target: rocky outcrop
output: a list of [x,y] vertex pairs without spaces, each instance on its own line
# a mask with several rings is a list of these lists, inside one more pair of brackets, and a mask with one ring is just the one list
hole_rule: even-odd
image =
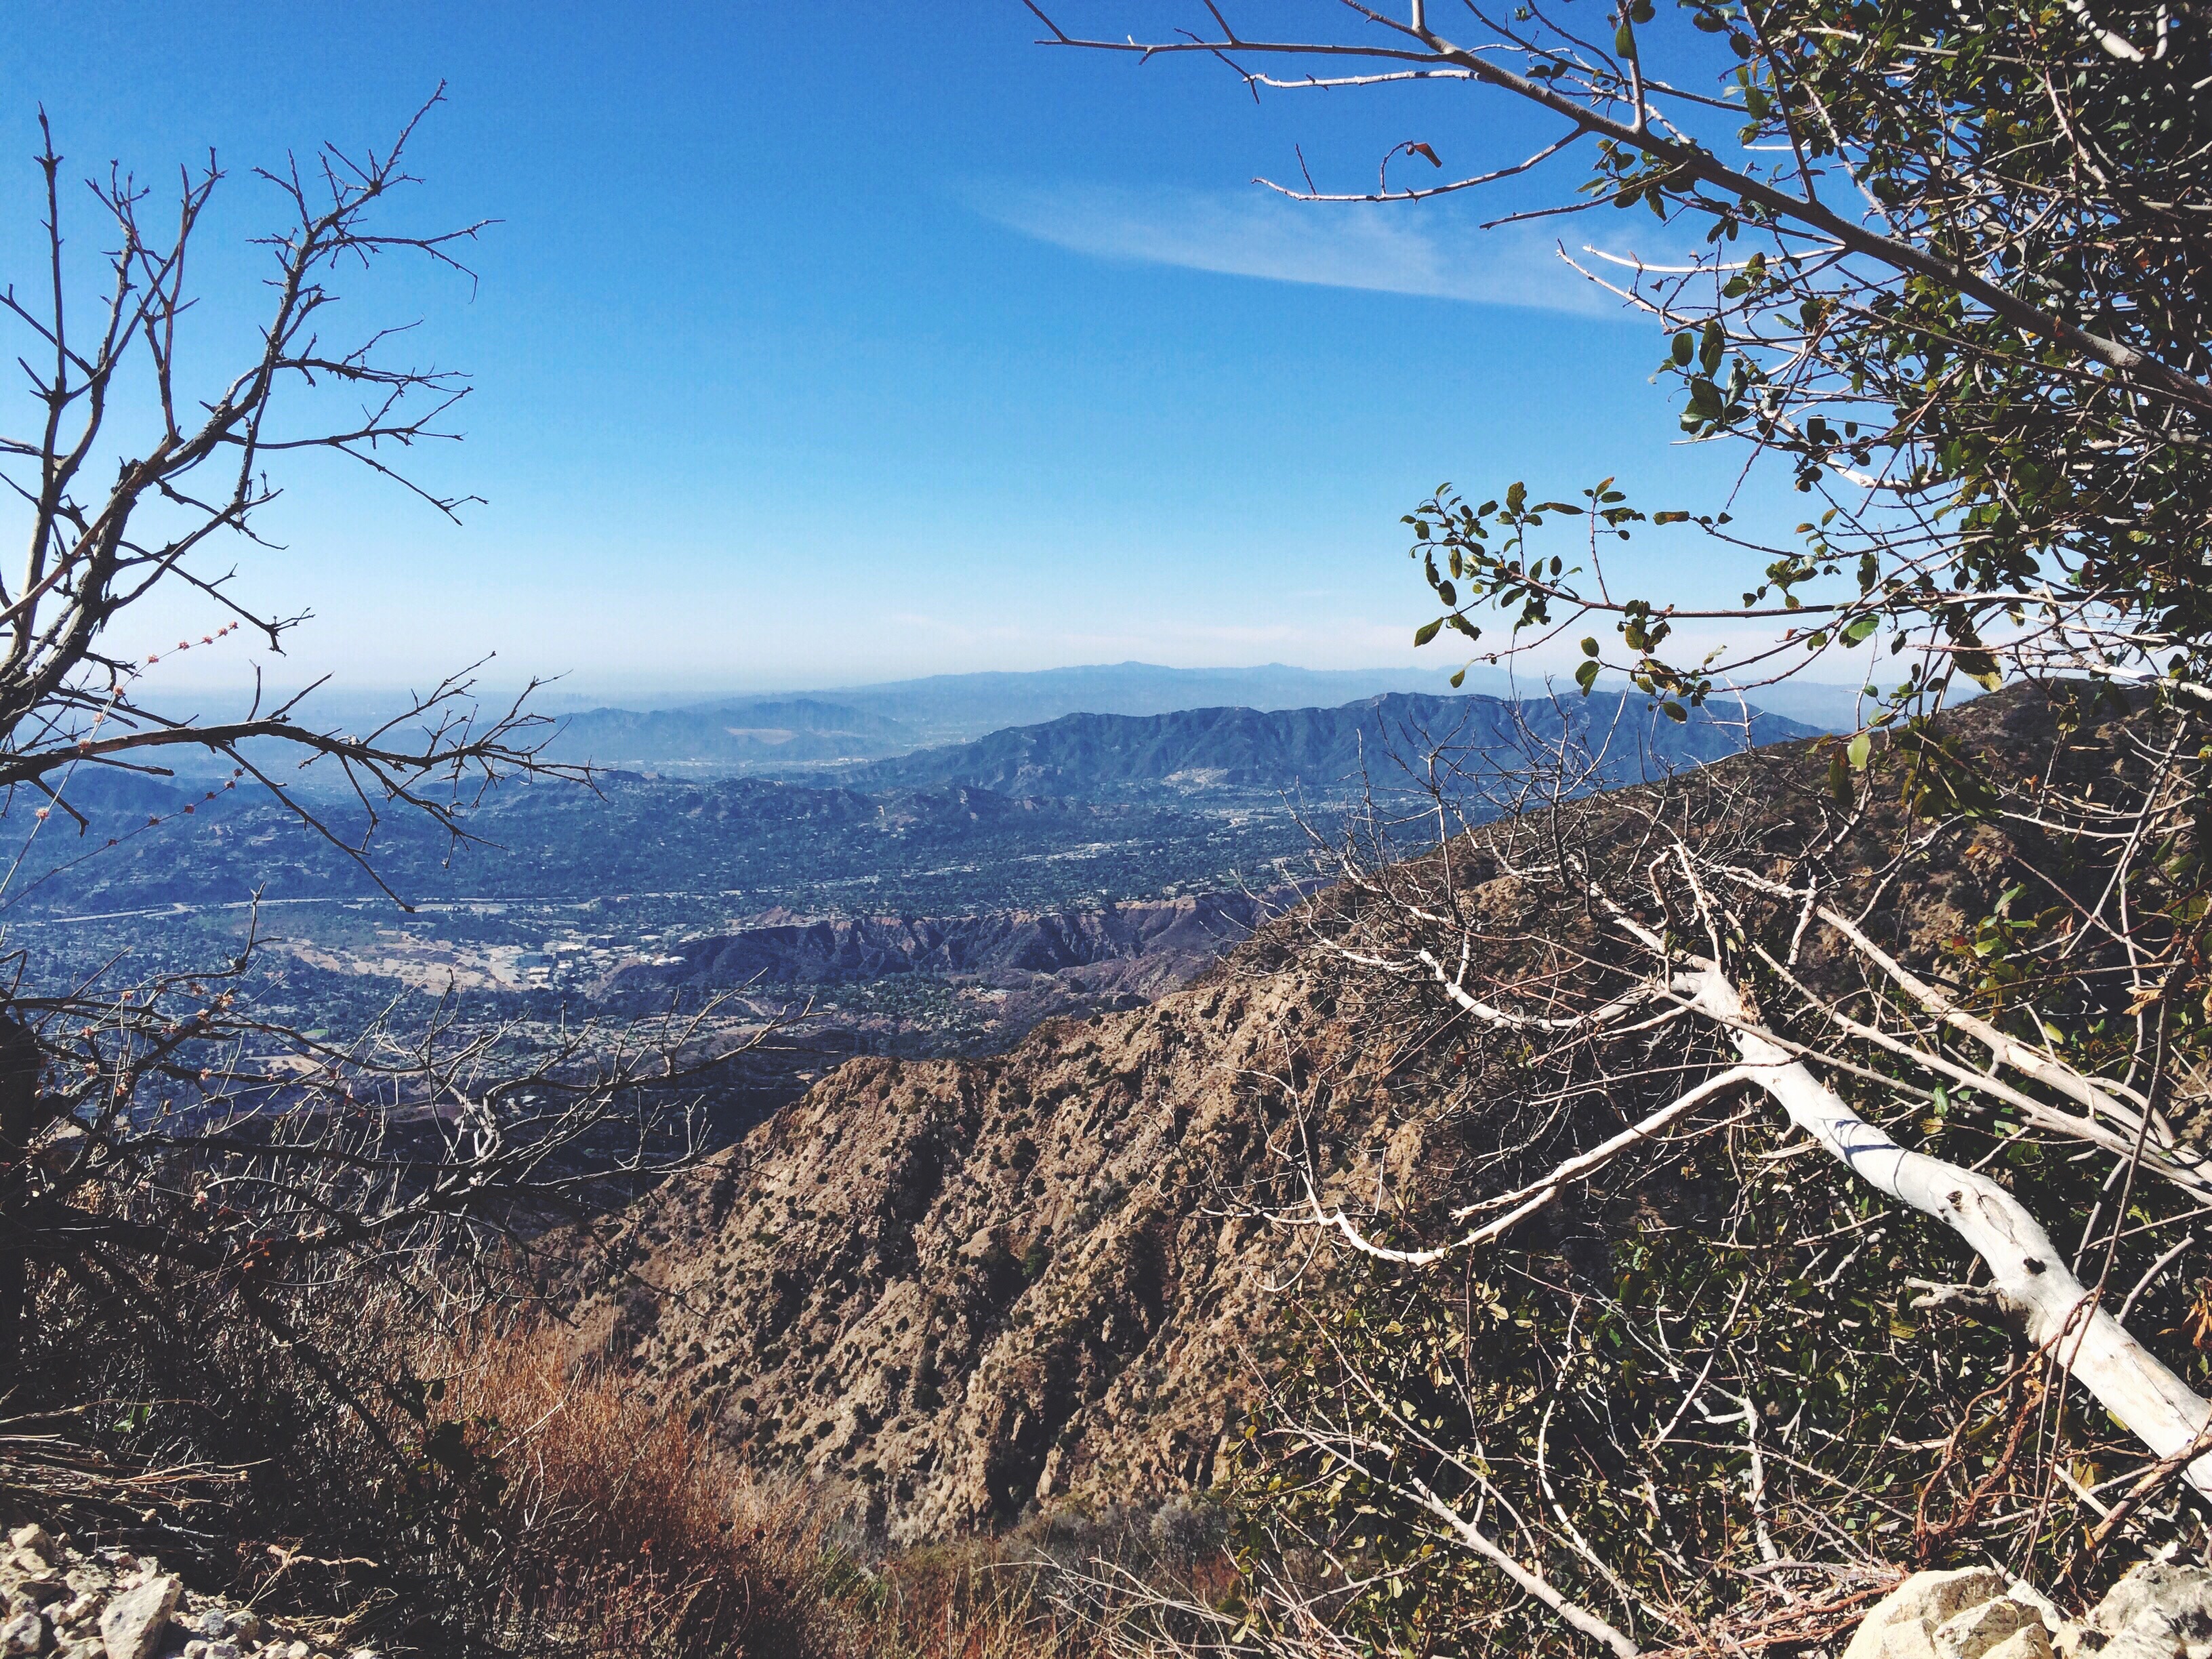
[[1869,1612],[1844,1651],[1844,1659],[2212,1659],[2212,1572],[2200,1566],[2153,1560],[2138,1565],[2112,1589],[2084,1620],[2063,1619],[2051,1602],[2030,1586],[1988,1568],[1919,1572],[1908,1577]]
[[[11,1531],[0,1566],[0,1596],[5,1597],[5,1620],[0,1626],[0,1652],[13,1659],[46,1655],[54,1659],[331,1659],[346,1650],[309,1629],[280,1626],[253,1610],[225,1598],[187,1592],[178,1577],[163,1571],[158,1561],[116,1547],[82,1551],[33,1522]],[[371,1650],[356,1649],[348,1659],[379,1659]]]
[[2104,1598],[2081,1627],[2062,1627],[2054,1645],[2064,1659],[2095,1653],[2104,1659],[2212,1659],[2212,1572],[2199,1565],[2154,1560],[2132,1569]]
[[[1280,1094],[1252,1083],[1291,1043],[1322,1050],[1357,1024],[1327,1025],[1316,985],[1291,971],[1269,977],[1224,974],[1133,1013],[1046,1024],[1010,1055],[994,1060],[851,1061],[739,1146],[647,1204],[584,1309],[585,1340],[693,1406],[756,1465],[855,1486],[896,1540],[939,1537],[1072,1492],[1121,1500],[1206,1483],[1254,1384],[1249,1350],[1276,1323],[1282,1300],[1272,1275],[1301,1241],[1240,1210],[1274,1170]],[[1417,1136],[1394,1142],[1364,1181],[1406,1179],[1419,1152]]]

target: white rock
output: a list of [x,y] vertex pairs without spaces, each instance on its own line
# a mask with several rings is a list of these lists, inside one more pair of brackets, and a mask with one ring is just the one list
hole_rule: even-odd
[[1869,1612],[1844,1651],[1844,1659],[1951,1659],[1940,1655],[1934,1640],[1936,1628],[1959,1614],[2004,1595],[2008,1585],[2004,1576],[1984,1567],[1948,1571],[1923,1571],[1910,1576]]
[[18,1656],[36,1655],[45,1646],[46,1631],[43,1618],[36,1612],[26,1611],[0,1625],[0,1652],[15,1659]]
[[57,1543],[42,1527],[33,1524],[15,1529],[9,1534],[9,1541],[13,1549],[34,1554],[43,1564],[52,1565],[58,1559]]
[[2014,1578],[2005,1593],[2012,1600],[2026,1603],[2037,1609],[2048,1633],[2055,1635],[2066,1621],[2056,1604],[2025,1580]]
[[2137,1566],[2116,1584],[2090,1616],[2090,1628],[2112,1638],[2100,1652],[2114,1659],[2203,1659],[2212,1653],[2212,1572],[2202,1567],[2150,1560]]
[[100,1633],[109,1659],[150,1659],[161,1647],[170,1618],[177,1605],[182,1586],[174,1576],[157,1575],[112,1599],[100,1620]]
[[2049,1633],[2040,1620],[2033,1625],[2024,1626],[1985,1652],[1982,1659],[2052,1659],[2054,1651]]
[[2002,1595],[1962,1610],[1938,1626],[1932,1633],[1932,1645],[1939,1659],[1980,1659],[2014,1636],[2032,1629],[2045,1656],[2051,1650],[2039,1610],[2008,1595]]
[[98,1611],[102,1603],[102,1596],[89,1591],[82,1591],[50,1615],[58,1625],[66,1627],[76,1626]]

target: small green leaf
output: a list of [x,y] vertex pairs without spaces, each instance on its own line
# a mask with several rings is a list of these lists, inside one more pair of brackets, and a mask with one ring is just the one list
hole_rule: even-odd
[[1847,749],[1848,763],[1854,770],[1863,771],[1868,765],[1871,751],[1871,733],[1863,731],[1851,738]]
[[1581,650],[1586,657],[1596,658],[1600,653],[1600,644],[1595,637],[1585,636],[1580,642]]
[[1439,617],[1423,625],[1417,629],[1414,635],[1414,642],[1417,647],[1425,646],[1434,639],[1443,624],[1443,618]]
[[1577,669],[1575,678],[1583,692],[1588,695],[1599,672],[1600,665],[1595,660],[1584,660]]

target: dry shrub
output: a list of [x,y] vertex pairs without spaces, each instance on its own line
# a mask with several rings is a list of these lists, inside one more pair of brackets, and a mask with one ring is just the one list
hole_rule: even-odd
[[1097,1650],[1087,1632],[1070,1624],[1053,1604],[1045,1571],[1027,1553],[984,1539],[900,1554],[886,1560],[858,1609],[851,1650],[863,1659],[1076,1659]]
[[[616,1371],[576,1364],[565,1331],[526,1322],[442,1326],[438,1298],[374,1282],[317,1288],[285,1310],[300,1343],[275,1342],[219,1295],[179,1292],[141,1319],[57,1288],[42,1301],[41,1372],[60,1398],[103,1401],[98,1412],[78,1412],[34,1469],[12,1443],[0,1445],[0,1475],[27,1518],[59,1518],[92,1540],[143,1540],[200,1586],[255,1596],[264,1607],[343,1623],[351,1639],[398,1654],[495,1651],[527,1659],[591,1659],[616,1653],[670,1659],[1078,1659],[1097,1644],[1055,1612],[1039,1555],[1058,1553],[1048,1539],[970,1540],[879,1558],[827,1493],[761,1483],[677,1404],[656,1401]],[[187,1468],[228,1476],[177,1493],[144,1471]],[[98,1503],[78,1515],[64,1474],[89,1469]],[[102,1520],[108,1510],[150,1523],[138,1529]]]
[[572,1367],[558,1334],[520,1327],[472,1333],[423,1357],[423,1375],[443,1377],[425,1443],[444,1432],[448,1490],[484,1506],[481,1528],[463,1527],[471,1581],[496,1594],[479,1615],[501,1645],[545,1652],[830,1657],[841,1648],[835,1605],[840,1562],[820,1517],[793,1496],[761,1488],[678,1412],[653,1403],[605,1370]]
[[[1053,1611],[1038,1567],[1024,1548],[979,1540],[890,1557],[871,1566],[829,1508],[803,1487],[766,1487],[674,1405],[653,1401],[613,1371],[574,1364],[558,1333],[520,1327],[474,1332],[422,1355],[422,1373],[445,1380],[432,1418],[454,1425],[484,1462],[475,1486],[488,1522],[465,1550],[470,1581],[495,1593],[472,1622],[503,1648],[544,1654],[647,1654],[689,1659],[1071,1659],[1091,1650]],[[464,1458],[448,1460],[448,1492],[468,1491],[472,1466]]]

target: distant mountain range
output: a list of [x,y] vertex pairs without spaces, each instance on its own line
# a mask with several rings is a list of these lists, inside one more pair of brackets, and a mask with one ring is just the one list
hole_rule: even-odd
[[[1150,715],[1231,705],[1264,710],[1326,706],[1390,691],[1438,693],[1448,688],[1448,674],[1440,671],[1314,671],[1273,665],[1249,669],[1177,669],[1130,663],[1034,672],[951,675],[817,693],[736,697],[647,713],[606,707],[564,716],[546,752],[550,758],[612,767],[710,769],[785,775],[831,763],[884,758],[933,745],[967,742],[1009,727],[1038,724],[1073,714]],[[1505,677],[1493,672],[1480,690],[1505,690]]]
[[[816,694],[737,698],[645,713],[609,708],[565,716],[546,753],[555,759],[639,769],[716,771],[791,777],[905,757],[913,765],[864,774],[907,783],[951,777],[1011,781],[1012,774],[951,750],[985,742],[1000,756],[1036,741],[1058,745],[1079,727],[1057,732],[1051,739],[1015,738],[1079,716],[1133,719],[1193,715],[1213,729],[1230,715],[1325,714],[1384,696],[1456,703],[1446,673],[1403,670],[1316,671],[1273,665],[1246,669],[1176,669],[1131,663],[1025,672],[945,676]],[[1850,725],[1852,692],[1841,687],[1788,684],[1761,692],[1760,708],[1817,732]],[[1246,781],[1281,781],[1282,769],[1251,754],[1194,758],[1171,770],[1226,770]],[[1502,672],[1476,668],[1469,673],[1470,690],[1498,702],[1516,689]],[[1292,757],[1292,770],[1309,779],[1328,757],[1312,751]],[[1267,736],[1250,733],[1249,743],[1279,747],[1297,721]],[[1142,733],[1114,727],[1107,740],[1121,746]],[[1141,769],[1121,781],[1159,781]],[[1523,696],[1541,698],[1542,687],[1522,686]]]
[[[605,766],[601,793],[550,781],[495,790],[468,818],[481,843],[459,846],[413,814],[386,813],[374,836],[379,868],[412,897],[587,898],[604,893],[852,891],[832,908],[880,892],[993,899],[1012,908],[1068,885],[1052,860],[1077,859],[1082,893],[1145,891],[1295,849],[1290,823],[1249,825],[1209,868],[1216,805],[1296,790],[1317,801],[1353,787],[1364,764],[1385,791],[1400,782],[1394,756],[1417,762],[1432,743],[1454,750],[1462,767],[1504,771],[1519,764],[1519,721],[1540,744],[1570,729],[1607,752],[1589,785],[1612,784],[1721,757],[1744,746],[1744,726],[1703,712],[1682,726],[1659,717],[1640,696],[1601,693],[1515,705],[1493,697],[1386,694],[1326,708],[1212,708],[1148,715],[1077,714],[958,744],[864,758],[911,740],[896,720],[809,699],[763,700],[694,711],[597,711],[570,724],[553,753]],[[255,786],[204,779],[189,787],[111,768],[79,765],[62,787],[69,806],[89,821],[82,835],[64,812],[47,823],[4,901],[17,915],[237,902],[259,888],[273,897],[363,896],[375,890],[340,847],[311,832]],[[635,761],[681,738],[723,763],[651,782]],[[327,793],[313,800],[342,842],[368,834],[359,804]],[[791,779],[720,777],[733,756],[787,755]],[[1748,732],[1757,744],[1812,735],[1812,727],[1759,714]]]
[[[1039,724],[1073,714],[1154,715],[1198,708],[1237,706],[1265,711],[1331,706],[1389,692],[1443,695],[1450,690],[1448,669],[1313,670],[1276,664],[1242,668],[1173,668],[1133,661],[1030,672],[957,674],[832,690],[810,695],[893,720],[919,732],[918,746],[968,741],[1010,726]],[[1470,671],[1465,690],[1510,696],[1510,682],[1502,672],[1478,667]]]
[[[786,776],[978,739],[1008,728],[1045,724],[1074,714],[1144,716],[1232,707],[1268,712],[1332,708],[1385,694],[1445,696],[1453,694],[1447,669],[1312,670],[1273,664],[1255,667],[1183,669],[1132,662],[1029,672],[960,674],[830,690],[729,696],[645,710],[608,706],[551,714],[558,727],[546,751],[551,758],[628,769]],[[1790,680],[1752,694],[1758,708],[1820,730],[1856,730],[1856,689]],[[301,717],[307,724],[359,730],[398,718],[409,705],[398,693],[318,695],[304,705]],[[187,690],[169,711],[178,718],[229,719],[246,712],[246,694]],[[1460,690],[1499,697],[1546,696],[1542,681],[1476,665]],[[171,756],[186,789],[204,788],[201,775],[226,778],[230,767],[221,757]],[[292,786],[315,793],[320,770],[293,778]],[[275,759],[283,750],[266,744],[261,750]]]
[[[1660,716],[1640,695],[1600,694],[1516,704],[1494,697],[1387,694],[1327,708],[1261,711],[1248,708],[1200,708],[1147,716],[1082,714],[849,769],[841,780],[854,789],[972,787],[1018,796],[1099,797],[1147,789],[1338,791],[1356,781],[1364,765],[1387,787],[1394,754],[1416,762],[1433,744],[1449,748],[1465,764],[1510,765],[1524,733],[1547,743],[1570,731],[1604,754],[1601,780],[1613,784],[1641,778],[1656,769],[1703,763],[1745,747],[1743,723],[1701,710],[1682,725]],[[1814,735],[1815,728],[1755,711],[1748,733],[1753,745]]]
[[[1462,692],[1504,698],[1543,696],[1547,689],[1541,678],[1524,673],[1517,680],[1496,667],[1473,665],[1460,687],[1451,687],[1449,667],[1315,670],[1276,664],[1252,667],[1180,669],[1133,661],[1028,672],[957,674],[810,692],[805,696],[888,717],[917,732],[917,746],[969,741],[1006,727],[1043,723],[1073,714],[1150,715],[1228,706],[1267,711],[1326,708],[1393,692],[1443,696]],[[1789,680],[1748,695],[1761,709],[1824,730],[1856,729],[1856,687]]]

